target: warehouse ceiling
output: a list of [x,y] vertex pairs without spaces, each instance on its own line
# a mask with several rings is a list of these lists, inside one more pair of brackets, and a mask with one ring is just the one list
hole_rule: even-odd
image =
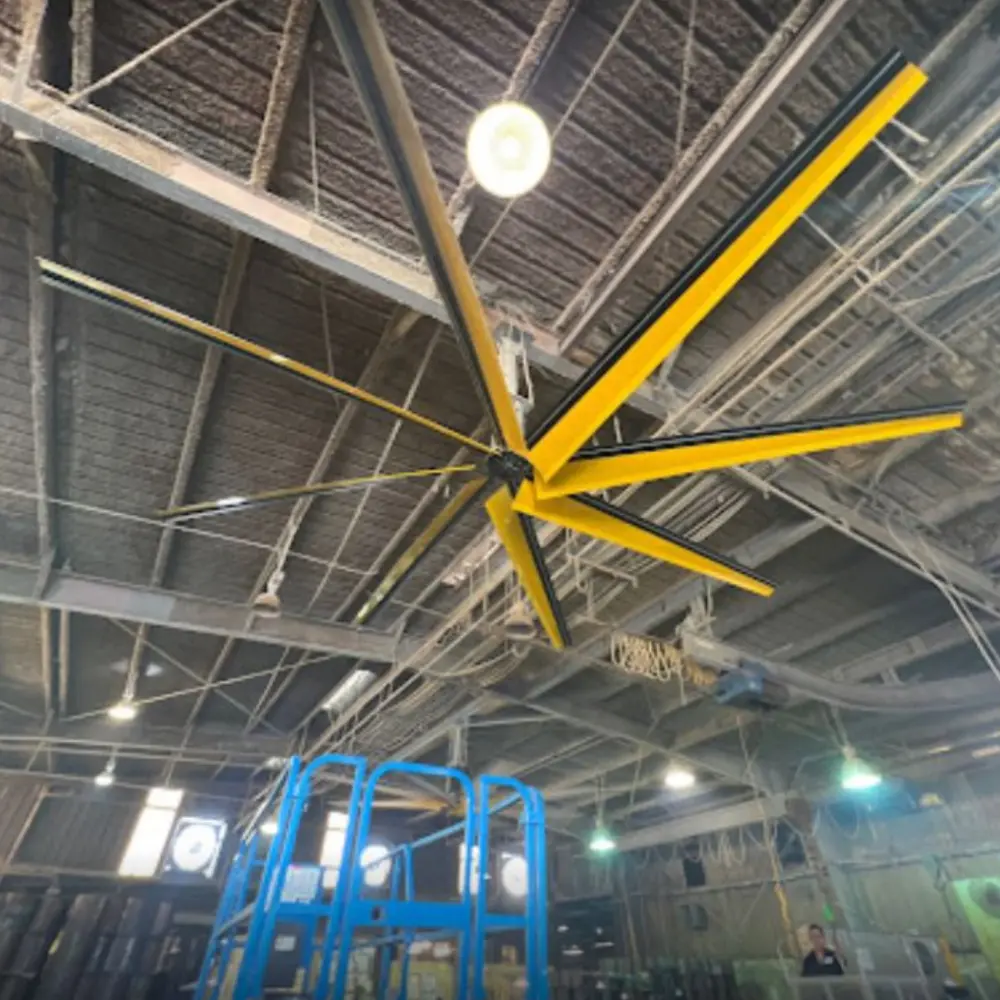
[[[497,328],[528,344],[533,422],[722,226],[725,220],[887,50],[897,45],[932,78],[925,91],[689,338],[597,440],[963,400],[968,418],[962,431],[662,482],[614,499],[769,575],[778,590],[766,601],[554,529],[540,532],[577,643],[564,654],[508,635],[521,596],[479,510],[459,521],[363,630],[351,622],[378,580],[456,491],[456,476],[396,481],[164,527],[153,512],[167,506],[329,480],[453,465],[467,456],[433,435],[122,314],[51,291],[36,280],[34,258],[41,254],[228,330],[485,440],[484,412],[427,276],[409,222],[322,15],[309,0],[210,3],[205,0],[0,0],[0,635],[0,768],[89,781],[114,753],[120,781],[146,787],[170,779],[242,796],[289,752],[351,751],[514,773],[545,789],[560,829],[584,830],[597,804],[624,829],[755,794],[822,788],[845,740],[898,776],[917,781],[988,764],[1000,716],[1000,682],[977,706],[873,713],[792,691],[790,703],[766,713],[715,703],[679,651],[678,628],[842,684],[892,687],[904,701],[924,683],[988,675],[1000,602],[997,532],[1000,491],[998,169],[1000,165],[1000,3],[929,0],[758,2],[754,0],[393,0],[377,6],[459,236]],[[555,136],[552,168],[534,193],[505,204],[477,189],[465,170],[464,139],[475,112],[504,95],[531,103]],[[663,769],[685,760],[701,779],[693,794],[664,793]],[[326,711],[327,696],[361,669],[372,676],[362,695]],[[253,603],[271,582],[282,601],[279,619],[257,615]],[[106,709],[134,689],[136,722],[109,722]]]

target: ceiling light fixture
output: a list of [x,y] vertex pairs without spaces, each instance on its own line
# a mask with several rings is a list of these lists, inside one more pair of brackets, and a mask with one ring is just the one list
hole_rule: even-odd
[[672,790],[679,791],[691,789],[696,783],[696,775],[689,769],[682,766],[672,765],[668,769],[664,777],[664,783],[666,787]]
[[263,822],[260,826],[259,831],[262,836],[269,838],[274,837],[278,832],[279,826],[278,821],[275,817],[271,817]]
[[517,600],[504,623],[504,634],[510,640],[516,642],[529,642],[536,637],[537,631],[534,619],[528,610],[523,601]]
[[972,758],[977,760],[992,757],[1000,754],[1000,744],[991,744],[973,750],[971,753]]
[[321,706],[330,714],[337,714],[343,711],[361,695],[370,685],[376,677],[375,672],[362,668],[354,670],[331,692]]
[[278,591],[284,579],[284,572],[276,569],[270,576],[266,583],[265,588],[253,601],[253,610],[259,616],[265,618],[276,618],[280,616],[282,608],[281,601]]
[[120,701],[110,706],[107,710],[107,715],[109,719],[118,722],[129,722],[135,720],[138,713],[138,709],[131,697],[123,697]]
[[615,839],[607,828],[599,823],[595,828],[589,841],[588,847],[591,853],[602,855],[611,853],[616,850],[617,844]]
[[469,132],[467,143],[467,155],[469,168],[477,183],[490,194],[507,199],[518,197],[533,189],[544,177],[551,159],[551,141],[547,127],[539,115],[524,104],[509,101],[492,104],[476,117]]
[[115,781],[114,761],[109,760],[105,767],[94,779],[94,784],[98,787],[104,788],[112,786]]
[[883,780],[881,774],[864,761],[860,759],[852,746],[846,745],[843,752],[844,760],[841,771],[840,780],[841,787],[848,791],[867,791],[879,786]]

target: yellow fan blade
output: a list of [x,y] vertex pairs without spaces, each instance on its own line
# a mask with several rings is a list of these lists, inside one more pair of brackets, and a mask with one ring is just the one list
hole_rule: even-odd
[[566,464],[552,480],[536,482],[535,489],[540,499],[598,491],[616,487],[806,454],[937,432],[961,427],[963,420],[962,412],[950,412],[848,423],[820,429],[781,432],[779,424],[771,429],[771,434],[727,436],[720,440],[697,441],[699,437],[712,438],[711,434],[658,442],[640,442],[633,448],[626,445],[620,453],[597,457],[581,457]]
[[374,474],[271,490],[243,496],[234,496],[158,510],[154,515],[165,520],[173,520],[229,513],[279,501],[332,493],[372,485],[381,485],[406,480],[464,473],[475,471],[477,467],[472,464],[464,464],[395,472]]
[[79,297],[85,298],[147,320],[167,329],[197,338],[229,351],[261,361],[329,391],[344,395],[438,434],[483,454],[492,454],[492,449],[480,442],[424,416],[399,406],[368,391],[221,329],[118,287],[52,261],[39,257],[40,276],[45,283]]
[[479,299],[469,267],[453,227],[399,74],[370,0],[338,0],[322,6],[377,137],[395,177],[400,196],[412,220],[413,227],[466,359],[476,377],[494,426],[508,449],[523,455],[528,448],[504,377],[486,313]]
[[622,343],[599,361],[553,425],[547,428],[528,454],[533,466],[542,479],[551,479],[680,344],[903,107],[927,81],[925,75],[913,65],[905,65],[839,133],[725,249],[687,285],[671,304],[629,343]]
[[354,617],[354,624],[362,625],[386,602],[433,545],[473,503],[483,489],[487,481],[484,477],[477,477],[464,484],[435,516],[389,569]]
[[560,497],[542,500],[538,497],[531,481],[526,481],[521,484],[513,503],[514,510],[558,525],[701,575],[707,576],[763,596],[771,596],[774,588],[770,583],[750,571],[660,527],[643,521],[623,510],[593,499]]
[[571,640],[549,576],[541,556],[531,523],[515,509],[509,489],[504,485],[486,501],[486,509],[522,585],[552,645],[557,649],[563,649]]

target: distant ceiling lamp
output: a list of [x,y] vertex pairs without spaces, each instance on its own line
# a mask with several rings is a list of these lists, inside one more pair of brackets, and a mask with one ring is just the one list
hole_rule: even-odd
[[271,838],[275,836],[278,832],[279,826],[277,818],[271,817],[261,824],[259,830],[264,837]]
[[602,855],[610,854],[616,850],[617,846],[617,842],[607,827],[601,823],[597,823],[588,843],[588,848],[591,853]]
[[339,714],[349,707],[376,679],[376,674],[372,671],[365,668],[357,668],[350,673],[335,687],[322,704],[323,709],[333,715]]
[[551,157],[551,140],[545,123],[533,109],[516,102],[501,102],[489,106],[476,117],[469,132],[467,143],[468,164],[474,178],[483,189],[497,197],[509,199],[524,195],[538,184],[546,173]]
[[106,788],[112,786],[115,781],[114,762],[109,760],[105,767],[94,779],[94,783],[97,787]]
[[529,642],[537,636],[537,630],[534,618],[529,612],[524,602],[519,600],[515,603],[504,624],[504,632],[506,637],[515,642]]
[[138,709],[131,697],[123,697],[120,701],[110,706],[107,710],[107,715],[109,719],[118,722],[127,722],[134,721],[138,714]]
[[253,610],[258,616],[266,618],[276,618],[280,616],[282,608],[280,597],[278,592],[284,579],[284,573],[277,569],[269,578],[263,591],[253,600]]
[[857,753],[852,746],[848,745],[844,748],[843,756],[844,758],[840,776],[840,786],[847,791],[866,791],[879,786],[882,782],[882,775],[870,765],[858,757]]
[[676,765],[671,765],[666,772],[664,776],[664,783],[667,788],[677,791],[690,790],[696,783],[696,776],[691,770],[685,767]]

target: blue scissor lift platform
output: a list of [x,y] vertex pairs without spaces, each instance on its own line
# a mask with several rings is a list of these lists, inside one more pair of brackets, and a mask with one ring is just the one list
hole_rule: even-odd
[[[293,923],[304,928],[300,962],[305,971],[301,990],[294,995],[305,1000],[343,1000],[348,994],[351,953],[365,948],[379,954],[375,1000],[407,1000],[411,946],[417,941],[454,940],[455,978],[454,1000],[486,1000],[486,941],[491,932],[524,932],[524,1000],[548,1000],[545,819],[541,792],[513,778],[482,776],[474,781],[458,769],[405,762],[384,762],[369,772],[365,759],[331,754],[307,763],[292,757],[281,777],[244,831],[225,880],[218,912],[195,993],[195,1000],[263,1000],[266,967],[279,929]],[[446,780],[461,793],[461,821],[389,851],[392,862],[388,893],[375,894],[366,884],[361,854],[369,840],[376,793],[384,777],[403,774]],[[318,774],[335,768],[350,787],[339,872],[332,890],[305,901],[291,893],[289,877],[302,817]],[[523,908],[514,913],[491,911],[487,877],[493,819],[516,809],[523,834],[526,884]],[[462,838],[461,875],[457,901],[427,901],[416,897],[414,873],[420,849],[445,838]],[[261,821],[277,806],[277,832],[269,842],[259,831]],[[390,972],[394,956],[399,956],[398,986],[392,991]],[[386,864],[386,856],[368,864]]]

